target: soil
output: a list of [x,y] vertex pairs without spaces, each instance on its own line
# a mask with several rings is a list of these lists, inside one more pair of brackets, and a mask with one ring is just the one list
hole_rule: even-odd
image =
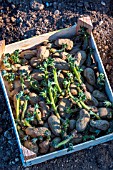
[[[113,22],[113,1],[107,0],[78,0],[60,0],[56,1],[52,0],[37,0],[38,4],[40,2],[41,5],[35,5],[32,0],[24,1],[26,0],[0,0],[0,39],[5,39],[7,44],[14,42],[47,32],[60,29],[62,28],[69,27],[77,22],[78,17],[82,15],[90,15],[94,28],[93,33],[104,65],[113,90],[113,30],[112,26]],[[29,170],[42,169],[40,170],[52,169],[56,170],[58,169],[62,170],[65,169],[69,170],[73,169],[80,170],[113,170],[113,141],[107,143],[99,145],[95,147],[78,152],[55,159],[24,169]],[[17,144],[10,117],[1,86],[0,87],[0,143],[0,170],[5,169],[10,170],[14,170],[18,169],[24,170],[21,164]]]

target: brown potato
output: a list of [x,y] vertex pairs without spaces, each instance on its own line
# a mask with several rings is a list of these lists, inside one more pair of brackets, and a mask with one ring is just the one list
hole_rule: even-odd
[[75,119],[71,119],[69,123],[69,129],[72,130],[76,128],[76,120]]
[[44,101],[39,101],[40,108],[42,115],[42,119],[44,120],[48,120],[46,119],[50,116],[49,107]]
[[22,66],[18,69],[22,71],[23,70],[27,71],[28,75],[32,70],[32,67],[28,65],[24,65],[26,66]]
[[70,87],[71,94],[75,96],[77,95],[76,85],[75,84],[71,84]]
[[86,99],[85,103],[91,106],[98,106],[98,100],[91,95],[91,93],[86,91],[85,93],[84,91],[85,97],[86,95]]
[[38,103],[39,99],[39,96],[38,98],[37,94],[29,92],[31,93],[29,93],[30,99],[31,106],[32,104],[33,106]]
[[73,47],[73,41],[72,41],[69,39],[57,39],[55,42],[55,46],[56,44],[59,48],[60,47],[65,44],[67,45],[66,49],[69,50],[71,50]]
[[48,123],[50,128],[54,135],[59,136],[60,136],[61,130],[60,120],[56,117],[58,116],[52,115],[48,118]]
[[79,133],[75,135],[75,136],[71,141],[72,144],[75,145],[82,142],[82,138],[83,138],[81,134]]
[[43,80],[44,74],[41,70],[37,69],[34,69],[32,73],[31,72],[31,76],[34,80],[35,78],[37,81],[40,80],[38,81]]
[[23,58],[21,61],[22,65],[28,65],[29,61],[27,59]]
[[85,83],[86,85],[86,87],[88,91],[92,93],[94,91],[94,87],[87,82]]
[[96,81],[94,70],[90,68],[86,68],[84,71],[84,76],[89,84],[94,85],[95,85]]
[[52,142],[54,144],[55,142],[56,145],[61,142],[61,138],[60,137],[56,137],[51,141],[50,146],[50,152],[54,152],[56,149],[52,146]]
[[91,126],[98,129],[105,131],[109,128],[109,122],[105,120],[94,120],[96,121],[91,120],[90,123]]
[[75,55],[79,50],[80,52],[80,48],[78,46],[74,46],[70,52],[70,54]]
[[102,92],[99,91],[99,90],[95,90],[93,91],[93,95],[97,100],[102,101],[103,101],[107,100],[107,96]]
[[80,109],[79,118],[76,123],[76,130],[79,132],[83,132],[86,128],[90,120],[90,114],[84,109],[82,109],[81,111]]
[[113,114],[113,110],[111,108],[107,108],[104,107],[100,108],[99,107],[98,112],[100,117],[103,118],[109,118],[111,114],[112,112]]
[[33,138],[40,137],[41,136],[42,137],[46,137],[47,136],[46,133],[47,131],[51,136],[51,133],[49,129],[45,127],[37,127],[39,128],[32,127],[28,127],[25,129],[25,133]]
[[13,85],[14,89],[20,88],[21,86],[20,80],[14,80]]
[[36,50],[24,50],[26,51],[22,51],[19,56],[21,57],[19,58],[24,58],[28,60],[32,59],[31,58],[36,56],[37,52]]
[[39,146],[35,143],[30,142],[32,141],[27,140],[24,142],[24,146],[35,153],[38,154],[38,149],[39,151],[38,147]]
[[62,58],[54,58],[55,66],[58,70],[64,70],[68,71],[69,69],[69,65],[66,61],[61,59]]
[[86,59],[86,52],[81,50],[76,53],[78,54],[75,54],[74,58],[75,56],[75,64],[78,66],[82,66],[84,63]]
[[64,76],[61,72],[58,76],[58,81],[61,88],[63,88]]
[[48,140],[46,140],[42,142],[39,144],[40,149],[39,152],[45,154],[43,153],[47,153],[49,149],[50,143],[50,141]]
[[37,48],[37,58],[42,60],[42,61],[47,58],[49,57],[49,50],[45,47],[47,46],[41,46]]
[[62,98],[59,102],[58,107],[59,113],[62,117],[66,117],[67,115],[68,114],[70,113],[67,113],[67,109],[70,108],[71,108],[72,104],[70,100],[71,99],[66,98]]
[[32,67],[35,67],[42,62],[41,59],[37,58],[38,57],[33,57],[32,59],[31,57],[30,64]]

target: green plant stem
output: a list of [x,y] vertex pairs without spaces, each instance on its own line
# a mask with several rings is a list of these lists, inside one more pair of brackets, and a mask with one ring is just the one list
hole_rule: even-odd
[[53,69],[54,81],[57,87],[60,94],[62,93],[62,91],[59,84],[57,74],[56,69]]
[[88,110],[88,111],[92,109],[83,102],[84,101],[79,101],[84,109]]
[[61,142],[54,146],[52,147],[57,148],[58,148],[65,145],[66,144],[72,139],[73,139],[73,135],[70,135],[69,137]]
[[25,119],[22,121],[24,125],[25,126],[31,127],[30,123]]
[[26,109],[27,111],[28,100],[25,100],[24,105],[24,107],[22,113],[21,120],[23,120],[25,115]]
[[77,79],[80,84],[82,83],[82,81],[80,77],[80,73],[77,71],[76,67],[72,67],[72,69]]
[[56,115],[58,118],[58,119],[62,119],[61,118],[57,110],[54,100],[51,87],[50,85],[49,90],[49,94],[51,102],[51,104],[54,110]]
[[17,99],[16,110],[16,120],[20,119],[19,118],[19,108],[20,98]]

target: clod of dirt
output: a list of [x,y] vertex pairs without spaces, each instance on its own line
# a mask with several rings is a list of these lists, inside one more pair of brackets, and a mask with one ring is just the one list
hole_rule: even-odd
[[79,132],[83,132],[86,128],[90,120],[90,114],[84,109],[82,109],[81,111],[80,109],[79,118],[76,123],[76,130]]
[[60,120],[56,117],[58,116],[53,115],[48,118],[48,123],[50,127],[50,128],[54,135],[59,136],[60,136],[61,130]]

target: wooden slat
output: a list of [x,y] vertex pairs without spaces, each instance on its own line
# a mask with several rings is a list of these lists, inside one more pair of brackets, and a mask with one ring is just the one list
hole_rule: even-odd
[[22,145],[23,156],[24,154],[24,159],[27,160],[34,158],[36,158],[36,153],[35,153],[23,146]]

